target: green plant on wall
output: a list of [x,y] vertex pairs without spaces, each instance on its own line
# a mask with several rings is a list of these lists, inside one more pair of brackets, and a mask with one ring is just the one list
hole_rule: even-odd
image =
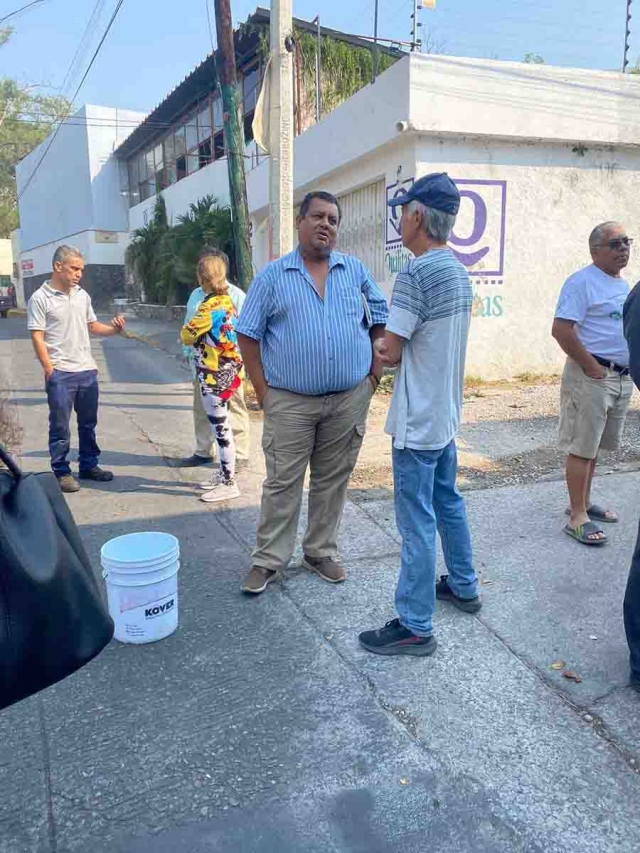
[[176,226],[169,225],[164,197],[160,194],[156,199],[151,220],[147,225],[134,231],[125,255],[125,263],[136,284],[130,295],[139,300],[144,295],[144,301],[156,304],[173,304],[185,302],[196,283],[195,272],[198,255],[205,246],[223,249],[231,258],[232,238],[230,208],[218,205],[217,199],[212,195],[208,195],[191,204],[187,213],[178,217]]
[[[322,99],[322,113],[328,113],[372,81],[373,69],[373,51],[364,47],[356,47],[346,42],[323,36],[320,40],[320,56]],[[310,33],[296,29],[294,35],[299,52],[303,84],[306,92],[313,92],[315,88],[317,38]],[[397,61],[397,57],[381,51],[378,60],[378,72],[382,73]]]
[[[323,35],[320,40],[320,55],[322,102],[322,112],[326,114],[371,82],[373,71],[373,50],[367,47],[360,47]],[[302,92],[302,109],[315,98],[317,35],[294,27],[294,36],[300,60],[303,94]],[[259,31],[260,44],[259,52],[265,63],[270,53],[269,34],[269,26],[254,27]],[[401,57],[381,50],[378,59],[378,73],[382,73],[394,64]]]

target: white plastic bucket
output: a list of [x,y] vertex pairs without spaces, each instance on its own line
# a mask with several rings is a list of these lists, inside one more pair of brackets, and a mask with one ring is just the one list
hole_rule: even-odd
[[176,630],[178,623],[178,591],[177,586],[180,550],[177,538],[170,534],[157,532],[142,532],[120,536],[107,542],[101,548],[102,575],[106,582],[109,612],[115,623],[114,637],[121,642],[137,644],[150,643],[167,637]]

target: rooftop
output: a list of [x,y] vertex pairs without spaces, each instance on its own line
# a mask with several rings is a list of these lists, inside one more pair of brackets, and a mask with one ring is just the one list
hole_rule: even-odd
[[[141,123],[116,150],[116,157],[127,158],[148,144],[186,111],[214,88],[216,77],[216,53],[211,53],[149,113]],[[234,32],[237,68],[241,69],[254,59],[258,53],[260,45],[260,30],[270,24],[270,10],[259,6],[244,24]],[[345,42],[354,46],[371,48],[372,42],[366,39],[321,26],[320,31],[322,36]],[[293,22],[297,29],[313,34],[317,33],[317,23],[294,17]],[[380,45],[380,51],[396,56],[404,55],[401,50]]]

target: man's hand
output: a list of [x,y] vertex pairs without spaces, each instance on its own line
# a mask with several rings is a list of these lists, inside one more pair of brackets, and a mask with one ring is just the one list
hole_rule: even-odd
[[378,362],[380,365],[387,366],[391,366],[396,363],[389,358],[389,348],[384,338],[379,338],[373,342],[374,362]]
[[264,401],[269,388],[269,386],[265,383],[257,387],[254,384],[254,390],[259,407],[263,410]]
[[44,371],[45,381],[48,381],[55,369],[53,365],[49,365],[44,368]]
[[120,315],[116,315],[111,321],[111,325],[113,326],[117,333],[122,333],[125,329],[126,322],[124,317]]
[[594,366],[590,366],[588,369],[583,368],[585,375],[591,378],[596,380],[600,380],[604,379],[607,375],[607,371],[604,367],[594,360]]

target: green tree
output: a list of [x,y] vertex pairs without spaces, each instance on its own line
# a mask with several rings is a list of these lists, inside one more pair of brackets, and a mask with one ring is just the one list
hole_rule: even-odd
[[196,285],[195,271],[199,254],[206,245],[222,250],[229,256],[232,267],[230,274],[234,274],[233,236],[230,207],[219,205],[216,196],[207,195],[189,206],[188,212],[178,217],[176,226],[171,229],[167,241],[171,249],[175,274],[182,297]]
[[221,206],[213,195],[208,195],[190,205],[188,212],[178,217],[176,225],[171,226],[168,221],[165,201],[161,194],[157,197],[152,218],[148,225],[133,232],[131,241],[125,253],[125,263],[134,280],[134,289],[131,295],[139,299],[144,296],[145,301],[160,304],[184,303],[196,283],[195,275],[198,256],[206,245],[225,251],[233,260],[231,216],[228,206]]
[[[6,77],[0,77],[0,238],[6,238],[18,225],[18,216],[15,171],[16,164],[48,136],[56,122],[66,114],[69,108],[68,102],[64,98],[42,94],[37,86],[20,84],[16,80]],[[12,33],[11,29],[0,29],[0,47],[10,38]]]
[[524,56],[523,62],[529,64],[545,64],[545,59],[539,54],[532,52],[527,52]]

